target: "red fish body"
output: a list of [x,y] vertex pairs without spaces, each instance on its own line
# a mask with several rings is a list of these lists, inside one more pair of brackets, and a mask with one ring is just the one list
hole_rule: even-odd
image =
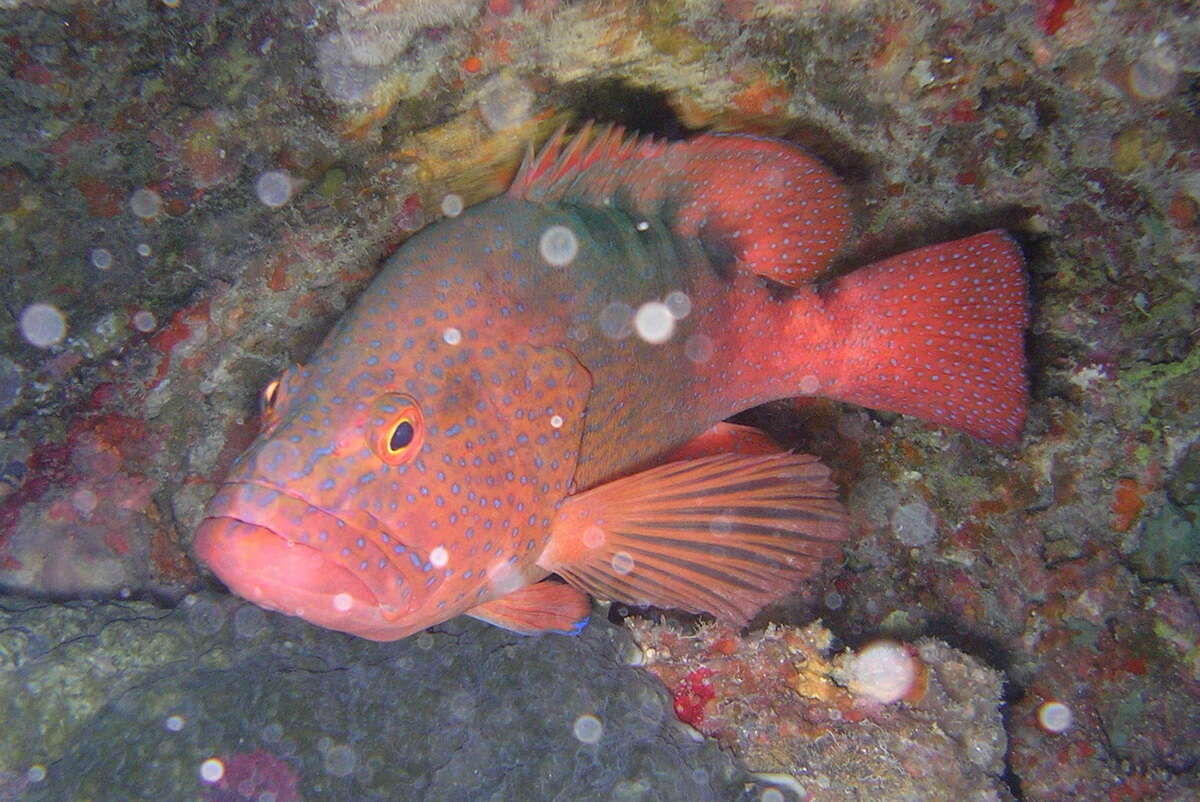
[[236,592],[262,605],[375,640],[394,640],[464,612],[518,631],[577,631],[590,609],[585,592],[613,599],[708,612],[741,624],[839,552],[847,527],[827,471],[810,456],[778,453],[759,433],[720,422],[738,411],[774,399],[813,393],[923,417],[998,444],[1016,441],[1026,410],[1022,336],[1027,320],[1021,252],[1003,232],[993,232],[905,253],[816,287],[848,228],[845,194],[828,168],[786,143],[744,136],[704,136],[679,144],[629,138],[611,129],[553,142],[526,162],[508,193],[422,231],[402,247],[306,364],[292,369],[267,389],[263,431],[218,492],[196,537],[196,553]]

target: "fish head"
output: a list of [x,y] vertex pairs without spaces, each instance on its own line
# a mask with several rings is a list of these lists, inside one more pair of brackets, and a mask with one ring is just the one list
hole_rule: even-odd
[[[211,503],[193,544],[197,554],[234,592],[262,606],[301,617],[317,625],[377,640],[398,639],[518,588],[545,574],[533,564],[548,538],[555,507],[568,492],[582,429],[586,371],[565,351],[502,344],[451,348],[439,337],[413,349],[406,369],[380,367],[377,360],[352,359],[323,345],[309,365],[292,368],[263,392],[262,433],[237,462]],[[358,342],[352,334],[336,334],[330,338],[345,346]]]

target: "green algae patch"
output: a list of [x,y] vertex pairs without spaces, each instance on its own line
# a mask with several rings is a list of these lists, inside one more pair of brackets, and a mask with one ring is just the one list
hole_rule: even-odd
[[1200,518],[1200,503],[1181,508],[1168,502],[1154,517],[1148,520],[1130,557],[1130,561],[1139,577],[1144,580],[1177,581],[1181,578],[1180,570],[1185,566],[1200,564],[1200,529],[1196,526]]

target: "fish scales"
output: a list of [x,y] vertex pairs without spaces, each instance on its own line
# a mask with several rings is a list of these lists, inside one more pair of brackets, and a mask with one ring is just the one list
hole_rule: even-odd
[[[393,640],[464,612],[520,632],[577,631],[591,606],[584,594],[707,612],[740,624],[837,555],[849,530],[827,471],[812,456],[784,454],[759,433],[721,422],[736,412],[773,399],[813,393],[920,416],[999,444],[1014,442],[1024,420],[1025,279],[1020,251],[999,231],[894,256],[817,287],[849,228],[845,194],[829,169],[792,145],[755,137],[714,135],[676,144],[632,137],[610,128],[555,139],[525,161],[509,193],[421,231],[400,248],[304,366],[295,366],[264,391],[264,428],[218,492],[196,537],[196,553],[235,591],[260,604],[363,637]],[[633,316],[650,303],[659,332],[640,336]]]

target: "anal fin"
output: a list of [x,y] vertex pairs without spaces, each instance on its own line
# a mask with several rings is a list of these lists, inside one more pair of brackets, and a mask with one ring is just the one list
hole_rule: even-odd
[[585,594],[569,585],[554,581],[541,581],[521,588],[506,595],[477,606],[466,611],[467,615],[508,630],[527,635],[549,632],[571,635],[578,635],[587,623],[591,610],[591,602]]
[[719,455],[670,463],[599,486],[564,501],[552,526],[552,536],[537,565],[596,597],[711,614],[734,624],[743,625],[767,604],[783,596],[816,571],[824,560],[838,555],[848,534],[847,519],[827,470],[811,455],[780,454],[763,456]]

